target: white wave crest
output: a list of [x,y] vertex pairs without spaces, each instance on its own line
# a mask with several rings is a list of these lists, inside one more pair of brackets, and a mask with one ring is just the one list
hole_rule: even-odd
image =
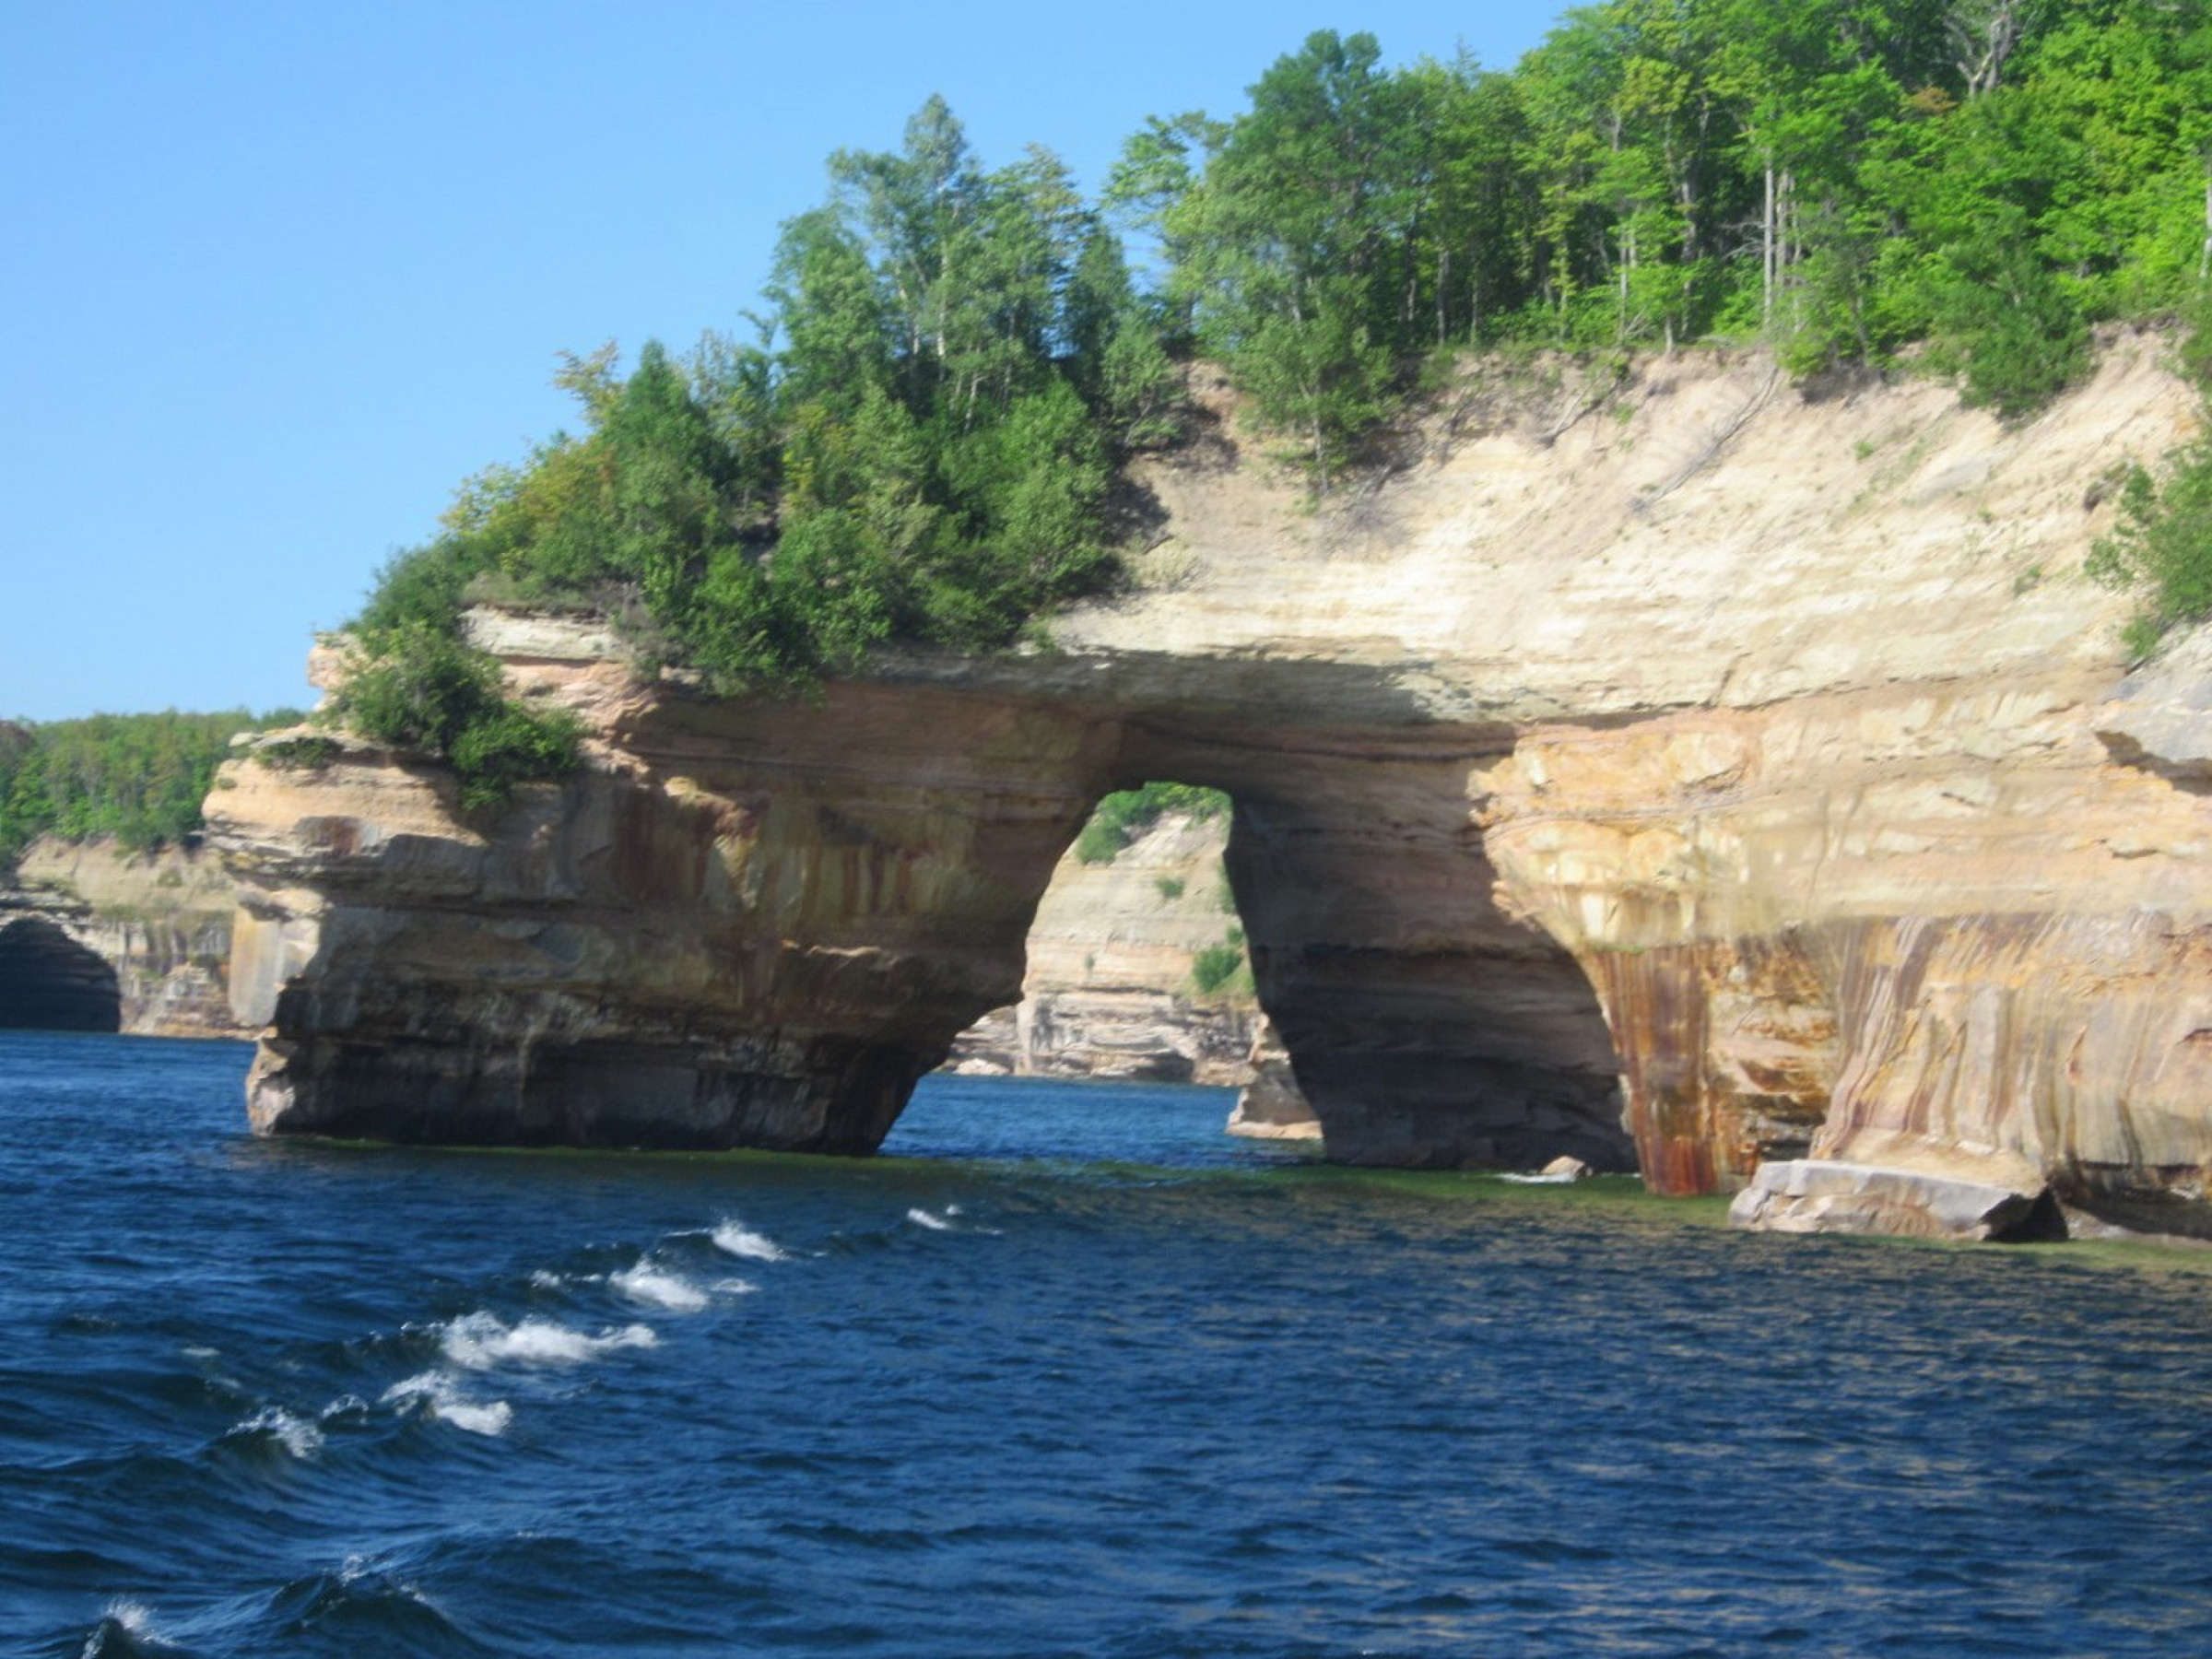
[[754,1282],[743,1278],[730,1277],[714,1281],[712,1287],[716,1292],[731,1295],[744,1295],[755,1293],[759,1288]]
[[741,1258],[771,1262],[789,1260],[790,1253],[763,1234],[748,1228],[734,1218],[725,1218],[712,1230],[711,1237],[715,1246],[725,1253]]
[[688,1280],[653,1265],[650,1260],[641,1259],[630,1268],[609,1276],[608,1282],[630,1299],[677,1312],[696,1312],[709,1305],[710,1296]]
[[335,1574],[340,1585],[350,1586],[369,1580],[380,1591],[398,1597],[443,1616],[443,1608],[417,1584],[395,1577],[394,1564],[386,1558],[355,1552],[346,1555]]
[[958,1211],[956,1207],[948,1207],[946,1216],[940,1217],[918,1206],[908,1208],[906,1218],[909,1221],[931,1230],[939,1231],[948,1231],[952,1230],[952,1223],[947,1218]]
[[319,1414],[319,1419],[326,1423],[337,1418],[363,1416],[371,1409],[369,1402],[358,1395],[350,1393],[337,1397],[324,1406]]
[[640,1324],[606,1328],[594,1335],[544,1318],[525,1318],[511,1326],[486,1311],[452,1321],[442,1331],[440,1347],[450,1360],[467,1369],[483,1371],[507,1364],[577,1364],[618,1348],[653,1347],[659,1338],[650,1327]]
[[466,1431],[490,1437],[502,1435],[512,1420],[512,1407],[503,1400],[486,1404],[451,1402],[434,1406],[435,1415]]
[[233,1434],[268,1433],[277,1440],[293,1458],[304,1461],[313,1458],[324,1446],[324,1435],[316,1425],[281,1407],[270,1406],[233,1427]]
[[501,1435],[512,1420],[512,1408],[505,1401],[477,1402],[465,1398],[451,1379],[439,1372],[424,1372],[395,1384],[382,1396],[383,1403],[401,1406],[420,1403],[435,1417],[466,1431],[489,1436]]
[[150,1611],[141,1603],[126,1598],[119,1598],[109,1605],[104,1614],[134,1637],[146,1638],[153,1636],[154,1630]]
[[148,1607],[135,1599],[118,1597],[110,1601],[81,1651],[79,1659],[99,1659],[111,1652],[110,1631],[121,1630],[133,1652],[171,1647],[174,1644],[156,1627]]

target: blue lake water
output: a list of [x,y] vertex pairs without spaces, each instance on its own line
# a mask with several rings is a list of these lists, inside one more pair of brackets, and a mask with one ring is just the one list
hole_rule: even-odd
[[2212,1652],[2212,1298],[2195,1258],[2067,1248],[1979,1251],[1737,1235],[1618,1182],[1563,1193],[1478,1178],[1360,1176],[1226,1140],[1223,1091],[931,1079],[879,1161],[405,1150],[259,1142],[243,1133],[241,1046],[0,1032],[0,1653],[521,1655],[2186,1654]]

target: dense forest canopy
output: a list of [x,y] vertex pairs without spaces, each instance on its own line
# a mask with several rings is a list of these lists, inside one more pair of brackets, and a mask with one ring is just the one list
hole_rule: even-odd
[[1512,341],[1578,348],[1665,346],[1714,335],[1769,342],[1797,371],[1892,360],[1908,347],[2001,413],[2025,413],[2079,370],[2090,324],[2179,308],[2206,280],[2212,133],[2212,20],[2194,0],[1614,0],[1574,12],[1511,73],[1430,62],[1387,72],[1372,37],[1318,34],[1267,70],[1237,120],[1157,122],[1130,144],[1108,195],[1145,216],[1169,256],[1164,291],[1203,350],[1226,361],[1273,425],[1305,441],[1310,465],[1324,470],[1388,407],[1421,352]]
[[298,723],[299,711],[283,710],[258,716],[241,710],[218,712],[107,715],[44,724],[0,723],[0,868],[11,865],[30,841],[44,834],[74,841],[105,836],[137,853],[181,842],[202,828],[201,807],[233,736],[241,731]]
[[1173,441],[1186,418],[1178,360],[1200,355],[1225,365],[1255,419],[1324,493],[1374,430],[1459,351],[1520,347],[1623,352],[1717,337],[1766,344],[1794,371],[1912,363],[2009,418],[2034,410],[2082,371],[2094,324],[2194,312],[2212,268],[2212,24],[2199,0],[1613,0],[1577,10],[1511,71],[1463,60],[1387,67],[1371,35],[1316,33],[1262,74],[1241,112],[1156,117],[1129,140],[1095,203],[1048,150],[987,170],[940,99],[913,116],[900,151],[833,156],[829,201],[784,226],[762,313],[747,337],[711,334],[681,357],[648,342],[624,377],[612,347],[565,361],[583,428],[465,485],[433,543],[393,561],[355,628],[366,659],[335,712],[369,736],[452,759],[471,805],[573,761],[574,729],[505,701],[493,669],[457,636],[466,595],[589,604],[627,618],[642,659],[684,665],[718,690],[806,687],[893,640],[984,650],[1013,641],[1039,613],[1108,586],[1116,574],[1113,473],[1135,450]]

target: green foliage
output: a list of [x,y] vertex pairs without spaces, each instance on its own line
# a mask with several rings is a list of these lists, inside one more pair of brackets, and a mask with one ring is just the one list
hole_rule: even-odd
[[330,716],[374,742],[448,760],[460,780],[460,805],[470,811],[497,804],[525,780],[558,776],[576,765],[581,727],[567,712],[533,712],[505,699],[496,661],[429,621],[411,620],[363,639],[368,654],[333,700]]
[[1223,940],[1196,952],[1192,960],[1191,976],[1195,988],[1202,994],[1210,994],[1227,989],[1243,988],[1230,983],[1241,975],[1244,976],[1245,987],[1249,986],[1249,967],[1242,929],[1232,926]]
[[1126,844],[1119,826],[1104,819],[1095,811],[1077,836],[1074,850],[1080,863],[1088,865],[1111,864]]
[[493,666],[459,642],[459,613],[470,594],[594,604],[631,622],[642,655],[689,670],[716,692],[806,690],[893,640],[984,651],[1014,642],[1042,610],[1110,585],[1117,568],[1108,524],[1108,488],[1120,456],[1178,431],[1181,386],[1148,309],[1135,297],[1118,243],[1083,204],[1061,162],[1041,149],[994,173],[979,169],[951,112],[935,98],[912,119],[900,152],[833,157],[834,200],[784,227],[757,345],[709,335],[687,362],[649,341],[625,379],[611,347],[567,359],[558,380],[579,397],[586,430],[553,440],[520,468],[490,470],[465,485],[435,541],[391,562],[354,628],[364,659],[337,712],[369,736],[452,761],[471,798],[491,796],[574,754],[573,738],[504,702]]
[[[1793,372],[1917,363],[2007,418],[2028,415],[2082,373],[2095,324],[2200,304],[2212,266],[2202,211],[2212,172],[2212,27],[2201,6],[2147,0],[1602,0],[1575,9],[1510,73],[1461,58],[1389,68],[1373,36],[1318,31],[1265,69],[1234,118],[1153,117],[1126,144],[1095,207],[1048,150],[986,170],[941,98],[922,106],[896,152],[838,152],[828,202],[785,224],[753,340],[709,335],[683,360],[649,341],[625,377],[613,347],[565,358],[557,380],[578,397],[583,429],[465,483],[434,541],[388,565],[355,630],[384,675],[353,702],[451,759],[474,724],[488,786],[561,750],[489,715],[482,675],[444,650],[467,594],[597,606],[632,626],[641,653],[724,692],[803,692],[894,642],[982,652],[1013,644],[1055,606],[1107,590],[1115,577],[1112,477],[1134,451],[1175,441],[1191,419],[1178,359],[1201,350],[1226,365],[1249,415],[1325,493],[1456,350],[1505,344],[1614,356],[1719,334],[1761,339]],[[1114,226],[1135,241],[1149,281],[1135,280]]]
[[567,712],[537,712],[504,701],[468,721],[454,737],[448,754],[462,782],[460,803],[464,809],[488,807],[505,799],[523,782],[559,776],[576,765],[581,727]]
[[280,710],[259,717],[241,710],[206,714],[167,712],[133,715],[104,715],[41,724],[0,723],[0,865],[11,862],[37,837],[49,834],[69,841],[111,837],[130,851],[142,852],[182,841],[202,828],[201,806],[233,736],[242,731],[295,724],[301,718],[297,711]]
[[1186,890],[1186,883],[1180,877],[1163,876],[1155,877],[1154,885],[1163,901],[1172,902],[1181,899]]
[[2199,439],[2172,456],[2166,478],[2160,483],[2138,466],[2124,485],[2121,500],[2121,521],[2112,534],[2098,542],[2086,566],[2091,576],[2110,586],[2141,585],[2148,590],[2144,608],[2126,629],[2125,643],[2133,656],[2147,656],[2171,627],[2212,618],[2212,439]]
[[319,771],[331,764],[338,753],[339,746],[335,739],[324,735],[307,735],[261,742],[253,747],[253,758],[256,763],[276,771]]
[[1116,792],[1102,797],[1078,836],[1075,849],[1079,861],[1087,865],[1109,864],[1164,814],[1176,811],[1203,820],[1218,817],[1229,811],[1230,801],[1226,792],[1200,786],[1152,781],[1133,791]]
[[1318,32],[1267,70],[1233,122],[1156,118],[1127,144],[1106,198],[1167,256],[1162,305],[1228,366],[1263,423],[1289,437],[1320,488],[1415,386],[1438,348],[1512,341],[1580,351],[1671,346],[1712,332],[1759,335],[1796,372],[1914,359],[2007,418],[2031,412],[2080,374],[2094,323],[2159,314],[2202,288],[2208,266],[2203,213],[2212,141],[2212,25],[2200,6],[2115,0],[2064,7],[2021,0],[1608,0],[1575,9],[1510,74],[1463,60],[1384,71],[1372,37]]

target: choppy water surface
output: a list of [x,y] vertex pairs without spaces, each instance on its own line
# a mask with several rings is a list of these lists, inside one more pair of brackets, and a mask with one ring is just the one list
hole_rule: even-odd
[[2212,1280],[2177,1264],[1729,1235],[1702,1209],[1461,1179],[1371,1178],[1294,1165],[1220,1138],[1220,1092],[933,1080],[882,1161],[462,1153],[265,1144],[242,1134],[239,1046],[0,1034],[0,1653],[80,1654],[2161,1654],[2212,1652]]

